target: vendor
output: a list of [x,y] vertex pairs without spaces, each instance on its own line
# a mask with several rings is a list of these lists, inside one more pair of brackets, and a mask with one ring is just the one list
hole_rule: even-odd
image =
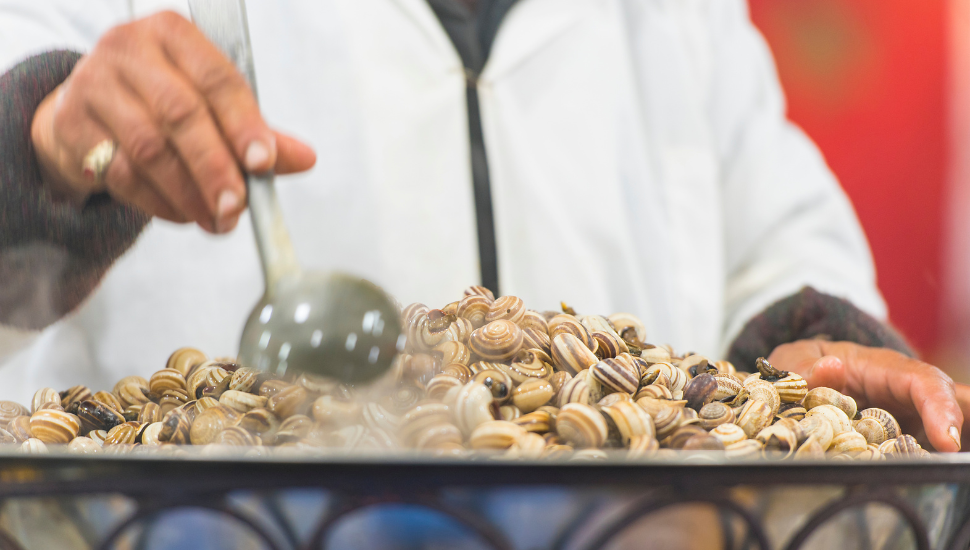
[[749,372],[758,356],[870,405],[890,409],[911,433],[923,424],[928,441],[939,451],[959,451],[968,390],[914,355],[888,324],[867,244],[849,202],[811,140],[785,119],[784,101],[769,51],[751,23],[743,0],[669,2],[658,0],[324,0],[297,3],[247,2],[262,109],[236,69],[185,17],[170,11],[135,19],[132,2],[97,0],[10,1],[0,7],[0,176],[0,398],[26,399],[38,386],[110,388],[122,376],[155,372],[175,348],[191,344],[213,355],[234,354],[243,321],[263,289],[248,217],[243,172],[305,173],[277,185],[300,259],[309,268],[347,270],[371,279],[405,302],[447,303],[472,282],[550,310],[565,298],[579,312],[632,311],[646,323],[650,341],[728,359]]

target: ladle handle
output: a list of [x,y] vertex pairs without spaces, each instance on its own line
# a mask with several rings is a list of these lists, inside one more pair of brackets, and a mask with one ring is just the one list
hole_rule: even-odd
[[[289,234],[286,228],[275,189],[274,175],[269,173],[258,175],[246,174],[248,202],[258,249],[266,282],[266,294],[271,293],[280,279],[288,275],[295,275],[300,271]],[[253,92],[258,98],[253,60],[244,0],[188,0],[191,15],[194,23],[212,42],[224,52],[244,76]]]

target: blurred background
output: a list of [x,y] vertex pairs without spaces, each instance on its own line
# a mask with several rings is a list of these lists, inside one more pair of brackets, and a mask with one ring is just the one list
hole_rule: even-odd
[[752,16],[774,51],[789,103],[789,116],[817,142],[854,204],[872,246],[880,287],[888,303],[890,318],[926,360],[936,363],[959,381],[970,382],[970,0],[750,0]]

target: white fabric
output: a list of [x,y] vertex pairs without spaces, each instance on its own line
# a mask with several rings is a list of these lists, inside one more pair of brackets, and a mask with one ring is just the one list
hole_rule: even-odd
[[[784,118],[784,103],[767,45],[750,23],[743,0],[521,0],[504,21],[480,84],[483,120],[491,168],[502,289],[537,309],[552,309],[563,299],[582,312],[632,311],[646,321],[650,341],[720,355],[746,321],[771,303],[808,285],[847,298],[872,315],[885,316],[867,245],[851,207],[814,145]],[[271,123],[308,140],[320,154],[316,169],[305,175],[280,179],[279,192],[301,261],[309,268],[352,270],[381,284],[402,301],[444,305],[479,278],[462,70],[459,58],[424,0],[248,0],[262,106]],[[124,375],[157,371],[173,349],[192,344],[212,355],[233,355],[245,316],[263,290],[248,218],[231,236],[211,237],[194,227],[153,222],[78,311],[47,330],[0,369],[0,396],[24,399],[38,386],[83,383],[102,389]],[[0,62],[4,69],[31,53],[55,46],[89,50],[101,32],[146,7],[120,0],[0,0]]]

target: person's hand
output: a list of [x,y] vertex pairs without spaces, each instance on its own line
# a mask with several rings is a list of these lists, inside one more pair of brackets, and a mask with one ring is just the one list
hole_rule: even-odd
[[[937,368],[889,349],[873,348],[847,342],[831,342],[819,340],[803,340],[777,347],[767,360],[776,368],[801,374],[808,382],[809,388],[823,386],[833,388],[854,398],[861,410],[868,407],[878,407],[888,410],[899,422],[904,432],[919,436],[923,434],[937,451],[952,452],[960,450],[964,415],[957,400],[955,385],[951,378]],[[966,409],[970,413],[970,392],[964,392]]]
[[[83,204],[89,196],[105,191],[121,202],[129,203],[151,215],[177,222],[195,222],[208,231],[220,233],[233,229],[246,202],[242,168],[254,174],[274,170],[281,174],[308,170],[315,162],[315,152],[300,141],[271,130],[263,119],[254,95],[234,65],[191,23],[175,13],[165,12],[106,31],[91,53],[80,60],[67,81],[45,99],[36,112],[31,129],[31,137],[45,183],[59,195]],[[84,158],[93,147],[107,139],[116,141],[119,146],[101,182],[82,169]]]

